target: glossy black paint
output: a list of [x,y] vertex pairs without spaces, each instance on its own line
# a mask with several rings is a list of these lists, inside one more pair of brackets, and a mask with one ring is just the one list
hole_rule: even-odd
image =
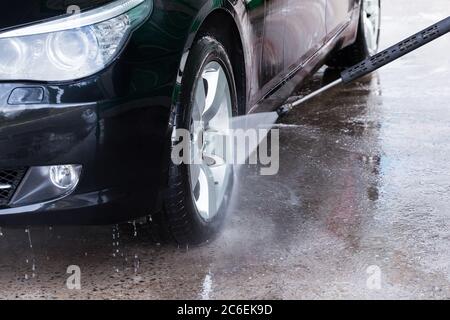
[[40,20],[48,19],[67,14],[67,9],[69,5],[77,5],[80,9],[85,10],[97,7],[99,6],[114,1],[112,0],[92,0],[88,1],[84,0],[73,0],[69,2],[62,0],[49,1],[37,0],[15,0],[13,1],[9,1],[4,10],[0,13],[1,17],[0,22],[0,29],[4,29],[15,28],[19,26],[33,23]]
[[[196,35],[211,17],[228,17],[238,30],[239,38],[234,41],[242,47],[245,74],[243,112],[256,112],[277,108],[303,80],[323,63],[331,51],[353,41],[356,33],[358,1],[350,0],[292,0],[208,1],[154,0],[154,10],[146,23],[136,30],[120,55],[112,64],[99,73],[88,78],[62,83],[12,82],[0,81],[0,168],[24,166],[36,166],[74,163],[83,165],[83,173],[79,186],[73,194],[61,200],[24,207],[0,209],[0,223],[99,223],[125,220],[145,215],[160,208],[161,196],[165,189],[170,137],[184,66],[182,56],[188,53]],[[65,1],[35,1],[15,1],[9,12],[0,12],[0,29],[6,29],[65,14]],[[10,105],[8,100],[14,88],[42,88],[44,94],[42,104]],[[71,1],[87,9],[110,1]],[[349,15],[334,17],[334,12],[345,12]],[[338,31],[328,29],[339,24]]]

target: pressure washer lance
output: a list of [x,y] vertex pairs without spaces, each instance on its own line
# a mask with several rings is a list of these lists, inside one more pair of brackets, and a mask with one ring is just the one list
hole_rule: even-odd
[[450,32],[450,16],[445,19],[408,38],[389,48],[341,72],[341,78],[327,85],[316,91],[293,102],[284,105],[277,109],[278,116],[283,116],[290,112],[293,108],[298,106],[320,94],[340,84],[347,84],[367,75],[390,63],[440,37]]

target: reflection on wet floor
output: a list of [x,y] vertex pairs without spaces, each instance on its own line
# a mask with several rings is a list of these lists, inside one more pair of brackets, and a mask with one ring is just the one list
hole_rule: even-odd
[[[241,167],[234,200],[224,231],[215,240],[197,248],[178,248],[163,241],[152,224],[131,223],[119,226],[85,227],[36,227],[25,229],[0,229],[0,298],[143,298],[147,299],[296,298],[448,298],[450,294],[450,227],[450,104],[450,64],[447,56],[450,46],[448,38],[429,46],[372,76],[345,87],[338,88],[306,104],[279,121],[281,144],[280,171],[278,175],[261,177],[256,166]],[[384,3],[383,48],[446,15],[435,8],[446,8],[444,0],[413,2],[402,0]],[[299,94],[313,91],[335,76],[332,71],[321,69]],[[82,290],[67,290],[67,267],[80,266]],[[369,282],[375,271],[380,277],[380,286],[371,287]]]

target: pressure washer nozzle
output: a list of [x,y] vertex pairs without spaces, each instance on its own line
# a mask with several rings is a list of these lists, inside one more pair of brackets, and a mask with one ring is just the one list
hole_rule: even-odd
[[288,103],[278,108],[276,111],[279,117],[281,117],[285,115],[290,112],[293,108],[293,104],[292,103]]

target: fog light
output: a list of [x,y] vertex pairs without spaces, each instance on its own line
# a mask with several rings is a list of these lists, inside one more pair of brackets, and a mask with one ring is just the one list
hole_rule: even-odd
[[75,190],[79,182],[82,169],[82,165],[57,165],[53,166],[47,166],[33,167],[29,168],[25,176],[16,191],[10,203],[12,206],[33,204],[42,202],[49,201],[67,196]]
[[61,165],[55,166],[50,167],[50,179],[53,184],[57,187],[61,189],[70,189],[78,184],[80,171],[75,166],[71,165]]

